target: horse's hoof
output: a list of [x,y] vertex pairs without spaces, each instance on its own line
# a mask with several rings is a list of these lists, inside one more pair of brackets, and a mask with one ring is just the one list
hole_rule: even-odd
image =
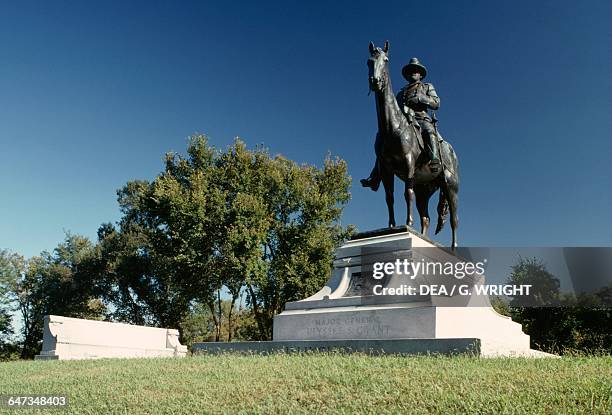
[[394,228],[396,226],[395,223],[389,223],[388,227],[390,228]]

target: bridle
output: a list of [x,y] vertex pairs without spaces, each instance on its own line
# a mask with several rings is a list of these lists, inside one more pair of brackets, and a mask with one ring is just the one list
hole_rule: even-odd
[[[374,72],[374,66],[378,59],[380,59],[380,56],[383,56],[382,60],[386,61],[384,53],[380,48],[377,48],[376,54],[368,59],[368,66],[372,65],[371,71]],[[380,91],[382,91],[386,86],[388,74],[388,71],[383,71],[383,77],[379,79],[376,79]],[[370,95],[373,90],[372,86],[375,80],[374,76],[369,76],[368,81],[369,79],[369,90],[368,95]]]

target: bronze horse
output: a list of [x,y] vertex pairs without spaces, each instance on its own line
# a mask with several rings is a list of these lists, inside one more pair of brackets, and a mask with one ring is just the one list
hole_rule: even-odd
[[369,47],[370,57],[368,61],[370,90],[375,92],[378,127],[375,146],[379,171],[384,188],[389,218],[388,227],[395,227],[394,200],[394,175],[405,182],[404,194],[407,205],[407,226],[413,226],[412,202],[416,194],[416,206],[421,219],[421,233],[426,236],[430,221],[428,209],[429,199],[440,188],[440,197],[438,205],[438,220],[436,234],[443,228],[449,210],[452,232],[452,249],[457,248],[457,237],[456,232],[458,224],[457,212],[458,206],[459,174],[457,157],[451,145],[443,140],[440,146],[443,169],[435,174],[430,169],[428,163],[428,155],[419,132],[416,120],[405,116],[400,109],[393,90],[389,73],[388,54],[389,45],[386,41],[383,49],[376,47],[371,41]]

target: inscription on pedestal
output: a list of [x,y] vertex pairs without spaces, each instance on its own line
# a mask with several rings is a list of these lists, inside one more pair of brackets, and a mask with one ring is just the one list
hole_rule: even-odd
[[312,321],[312,324],[305,327],[306,332],[308,337],[313,338],[327,339],[340,338],[384,338],[389,335],[390,325],[386,324],[380,323],[377,318],[364,316],[365,317],[327,317],[317,318]]

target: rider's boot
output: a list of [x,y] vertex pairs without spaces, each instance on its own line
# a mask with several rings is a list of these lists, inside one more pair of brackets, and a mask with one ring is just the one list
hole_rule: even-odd
[[432,135],[430,138],[430,159],[429,166],[432,173],[436,173],[440,171],[441,167],[442,167],[441,162],[438,156],[440,154],[439,152],[438,139],[436,135]]
[[370,187],[372,191],[377,191],[380,185],[380,180],[375,178],[369,177],[365,179],[361,179],[360,182],[363,187]]
[[377,191],[380,185],[381,180],[379,172],[378,161],[378,159],[372,170],[368,178],[364,179],[361,179],[360,182],[363,187],[370,187],[372,191]]

